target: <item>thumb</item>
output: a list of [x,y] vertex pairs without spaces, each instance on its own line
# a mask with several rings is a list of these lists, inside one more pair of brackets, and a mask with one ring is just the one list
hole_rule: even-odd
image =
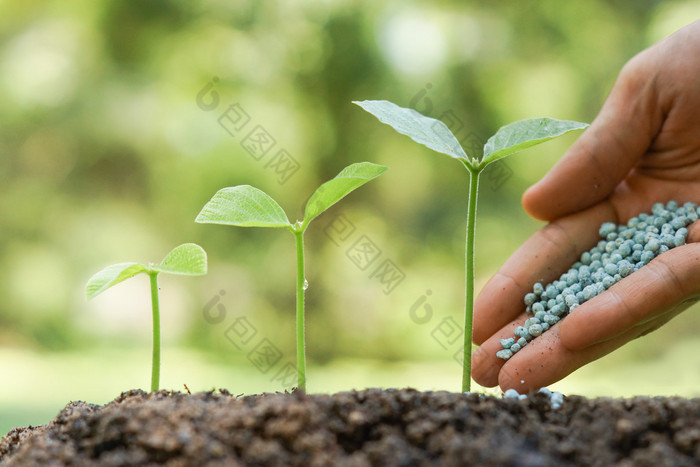
[[543,220],[552,220],[585,209],[607,198],[644,155],[662,124],[662,114],[657,103],[654,74],[645,51],[630,61],[622,70],[599,114],[590,126],[545,177],[526,191],[522,200],[524,209],[533,217]]

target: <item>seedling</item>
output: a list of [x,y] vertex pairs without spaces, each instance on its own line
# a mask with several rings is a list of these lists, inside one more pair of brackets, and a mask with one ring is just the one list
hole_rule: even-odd
[[485,143],[482,159],[467,155],[456,138],[445,124],[438,120],[424,116],[415,110],[403,108],[387,101],[360,101],[355,103],[400,133],[409,136],[415,141],[433,150],[457,159],[466,167],[469,174],[470,186],[467,214],[466,243],[466,298],[465,311],[462,391],[469,391],[471,380],[471,349],[474,294],[474,247],[477,200],[479,176],[488,165],[521,150],[549,140],[574,130],[586,128],[588,124],[547,118],[528,119],[515,122],[501,128]]
[[153,341],[151,391],[157,391],[159,387],[160,363],[160,316],[158,286],[158,274],[162,272],[172,274],[197,276],[207,274],[207,257],[205,251],[198,245],[191,243],[185,243],[171,250],[162,261],[156,265],[151,263],[147,265],[135,262],[114,264],[103,269],[91,277],[86,286],[87,299],[91,299],[111,287],[139,273],[146,273],[150,279],[153,323]]
[[334,178],[324,183],[311,195],[305,206],[303,219],[292,224],[279,204],[263,191],[248,185],[230,187],[219,190],[203,208],[195,220],[198,223],[207,223],[248,227],[261,227],[286,228],[295,236],[297,259],[296,308],[297,388],[306,391],[305,333],[304,324],[304,310],[305,292],[308,286],[305,276],[303,235],[311,221],[354,190],[385,172],[387,167],[366,162],[349,165]]

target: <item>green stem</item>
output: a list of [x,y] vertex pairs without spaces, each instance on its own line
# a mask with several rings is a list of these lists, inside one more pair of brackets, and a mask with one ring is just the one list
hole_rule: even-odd
[[466,270],[466,293],[464,337],[462,392],[470,391],[471,381],[472,328],[473,324],[474,294],[474,248],[475,240],[477,200],[479,175],[481,170],[466,166],[470,174],[470,191],[468,203],[466,240],[465,256]]
[[306,392],[306,376],[305,343],[304,310],[306,283],[304,268],[304,261],[303,230],[297,231],[295,229],[294,233],[296,241],[297,261],[297,279],[296,302],[297,358],[297,373],[298,379],[297,388]]
[[152,367],[151,391],[157,391],[159,387],[160,359],[160,324],[159,301],[157,271],[149,273],[151,289],[151,293],[153,320],[153,338]]

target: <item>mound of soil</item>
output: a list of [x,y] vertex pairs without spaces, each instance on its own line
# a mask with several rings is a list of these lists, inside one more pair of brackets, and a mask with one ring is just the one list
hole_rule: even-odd
[[700,399],[641,397],[626,399],[568,397],[560,408],[553,411],[545,394],[531,394],[527,400],[507,400],[484,395],[418,391],[410,389],[372,389],[325,395],[307,395],[302,392],[267,394],[237,397],[225,391],[188,394],[160,391],[148,394],[139,390],[128,391],[104,406],[75,402],[68,404],[53,421],[43,426],[12,429],[0,442],[0,462],[4,465],[209,465],[406,466],[435,465],[544,466],[553,465],[700,466]]

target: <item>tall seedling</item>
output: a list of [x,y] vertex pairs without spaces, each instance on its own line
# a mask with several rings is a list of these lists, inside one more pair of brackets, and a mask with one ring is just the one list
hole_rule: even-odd
[[304,306],[305,292],[308,286],[304,271],[304,252],[303,235],[312,220],[354,190],[385,172],[387,167],[365,162],[350,165],[344,169],[334,178],[321,185],[311,196],[305,206],[303,219],[292,224],[279,204],[263,191],[248,185],[243,185],[220,189],[203,208],[196,219],[196,223],[207,223],[229,225],[244,227],[267,227],[288,229],[295,236],[297,259],[296,306],[297,387],[302,390],[306,390],[305,338],[304,323]]
[[471,380],[471,349],[474,294],[474,241],[479,175],[488,165],[521,150],[544,142],[574,130],[586,128],[588,125],[584,123],[546,118],[527,119],[512,123],[501,128],[486,142],[481,160],[466,154],[457,139],[443,122],[427,117],[412,109],[403,108],[387,101],[378,101],[368,100],[355,103],[400,133],[409,136],[415,141],[433,150],[459,160],[466,168],[469,174],[469,195],[467,213],[466,246],[465,250],[466,264],[466,298],[464,324],[464,341],[462,391],[469,391]]

